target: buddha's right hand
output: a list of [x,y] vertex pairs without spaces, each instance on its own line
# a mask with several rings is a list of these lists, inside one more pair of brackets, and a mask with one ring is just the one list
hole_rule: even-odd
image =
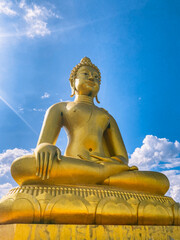
[[55,159],[61,160],[61,152],[59,148],[54,145],[47,143],[40,143],[36,148],[34,152],[35,153],[36,163],[36,176],[39,176],[43,180],[47,178],[48,180],[49,178],[53,162]]

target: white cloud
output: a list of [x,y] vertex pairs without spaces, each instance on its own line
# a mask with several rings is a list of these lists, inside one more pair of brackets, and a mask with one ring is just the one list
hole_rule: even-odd
[[17,15],[16,10],[15,12],[12,8],[12,2],[7,0],[8,1],[5,1],[1,0],[0,5],[0,14],[4,14],[9,16],[13,16]]
[[41,96],[41,99],[49,98],[50,96],[50,94],[46,92],[45,92],[43,96]]
[[23,17],[27,24],[28,28],[26,33],[28,37],[34,38],[36,36],[43,36],[48,35],[51,33],[50,29],[47,28],[47,20],[52,17],[59,18],[61,18],[50,9],[47,9],[47,8],[43,6],[39,6],[36,4],[32,4],[31,6],[27,5],[25,1],[21,1],[19,5],[19,6],[25,13]]
[[13,186],[9,183],[5,183],[1,185],[0,186],[0,198],[6,195],[11,188],[12,190]]
[[17,158],[24,155],[31,154],[32,154],[32,150],[28,151],[29,150],[15,148],[13,149],[9,149],[5,151],[2,153],[0,153],[0,177],[4,176],[6,173],[10,171],[10,167],[13,161]]
[[33,153],[33,149],[30,150],[30,151],[23,149],[13,148],[15,149],[9,149],[1,153],[0,154],[0,174],[1,182],[4,183],[0,185],[0,198],[4,196],[10,189],[14,187],[11,183],[5,181],[7,181],[8,178],[8,181],[12,181],[12,177],[10,177],[10,167],[13,161],[17,158],[24,155],[31,154]]
[[20,9],[21,8],[24,8],[26,4],[25,1],[26,0],[21,0],[19,4]]
[[167,170],[162,172],[163,173],[167,176],[170,182],[170,188],[167,194],[168,196],[168,194],[174,199],[179,202],[180,202],[180,171],[178,170]]
[[37,35],[44,37],[42,36],[49,35],[51,33],[49,29],[46,27],[47,25],[48,24],[40,20],[36,20],[33,24],[30,25],[30,27],[27,32],[27,36],[33,38],[36,36],[39,36]]
[[180,167],[180,142],[176,141],[171,143],[168,139],[164,138],[159,138],[155,136],[151,135],[147,135],[143,140],[143,144],[140,148],[136,148],[134,152],[131,154],[129,162],[130,162],[130,165],[134,165],[138,166],[141,170],[152,170],[159,171],[159,170],[163,173],[169,178],[171,186],[169,192],[167,193],[177,201],[180,201],[180,170],[176,170],[173,168],[177,168]]
[[39,108],[41,109],[33,108],[33,111],[38,112],[44,112],[46,110]]
[[24,108],[22,107],[18,107],[18,111],[24,113]]
[[131,156],[130,163],[132,164],[136,164],[140,167],[145,170],[148,170],[149,168],[154,169],[158,167],[159,167],[159,163],[161,163],[161,168],[166,168],[166,169],[174,167],[180,166],[180,156],[179,158],[180,152],[180,144],[178,141],[172,142],[165,138],[159,138],[155,136],[149,135],[148,135],[143,139],[143,144],[140,148],[136,148],[132,155]]
[[[17,15],[19,20],[15,19],[17,20],[16,24],[16,28],[17,36],[21,36],[25,35],[31,38],[33,38],[37,36],[43,37],[43,36],[51,34],[51,30],[49,29],[48,24],[50,18],[63,19],[59,15],[53,12],[51,8],[47,8],[43,5],[37,5],[36,3],[30,2],[28,3],[24,0],[22,0],[18,3],[16,0],[15,2],[11,1],[6,1],[2,0],[0,3],[0,14],[4,14],[8,16],[13,16]],[[7,35],[9,34],[4,34]]]

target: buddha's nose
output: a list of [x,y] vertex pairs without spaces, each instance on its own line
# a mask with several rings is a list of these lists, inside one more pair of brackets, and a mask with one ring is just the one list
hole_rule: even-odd
[[89,75],[89,80],[94,80],[94,76],[93,78],[92,74]]

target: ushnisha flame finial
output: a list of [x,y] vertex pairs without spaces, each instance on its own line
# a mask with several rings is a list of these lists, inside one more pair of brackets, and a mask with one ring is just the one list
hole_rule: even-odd
[[92,67],[98,72],[99,76],[99,81],[101,84],[101,75],[100,71],[97,66],[96,66],[91,62],[90,58],[86,57],[82,58],[79,64],[78,64],[72,69],[69,80],[70,80],[71,86],[73,86],[74,80],[75,80],[78,69],[82,66],[90,66]]
[[92,63],[90,59],[91,58],[85,57],[81,59],[80,63],[87,65],[85,64],[92,65]]

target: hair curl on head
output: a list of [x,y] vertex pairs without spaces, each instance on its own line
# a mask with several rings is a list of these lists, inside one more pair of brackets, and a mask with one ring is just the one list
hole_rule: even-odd
[[99,69],[98,68],[98,67],[93,64],[92,63],[90,59],[91,58],[85,57],[83,58],[82,58],[79,64],[78,64],[72,69],[69,80],[70,80],[71,87],[73,87],[75,78],[76,78],[77,72],[78,71],[80,67],[84,66],[88,66],[92,67],[98,72],[99,76],[99,83],[101,83],[101,74]]

